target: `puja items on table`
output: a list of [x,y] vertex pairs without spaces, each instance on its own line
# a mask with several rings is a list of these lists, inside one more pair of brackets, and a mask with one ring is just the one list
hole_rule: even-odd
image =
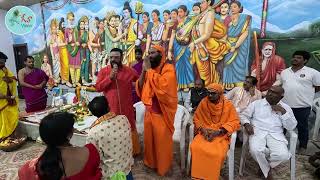
[[66,105],[62,107],[61,107],[59,111],[69,112],[75,114],[77,119],[76,118],[76,122],[80,125],[81,124],[80,122],[84,121],[84,117],[89,116],[91,116],[91,114],[87,106],[87,103],[84,101],[80,102],[76,103],[78,104],[72,105]]

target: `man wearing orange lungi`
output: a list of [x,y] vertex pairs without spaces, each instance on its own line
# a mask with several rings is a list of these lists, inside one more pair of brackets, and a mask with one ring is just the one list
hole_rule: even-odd
[[236,110],[232,104],[232,102],[226,99],[223,95],[223,86],[214,83],[207,86],[208,96],[202,100],[198,106],[194,116],[194,122],[197,135],[195,137],[191,144],[192,164],[192,169],[191,176],[196,179],[213,180],[218,180],[220,176],[220,171],[229,148],[230,136],[232,133],[240,128],[240,122]]
[[177,85],[174,67],[173,65],[165,62],[165,51],[163,47],[156,45],[149,50],[149,55],[144,60],[143,71],[136,85],[137,95],[141,97],[141,101],[146,105],[146,110],[144,118],[144,164],[149,167],[157,170],[157,173],[162,176],[166,174],[170,168],[173,156],[173,141],[172,137],[174,132],[174,119],[177,108],[178,101],[177,96]]

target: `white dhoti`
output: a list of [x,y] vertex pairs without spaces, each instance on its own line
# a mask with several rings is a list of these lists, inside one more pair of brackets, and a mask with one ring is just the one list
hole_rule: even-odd
[[277,138],[277,140],[273,135],[267,134],[259,134],[259,133],[255,131],[255,134],[250,136],[249,139],[249,146],[250,152],[252,156],[258,163],[265,177],[267,177],[269,172],[271,168],[273,168],[277,166],[283,162],[289,160],[291,155],[288,150],[288,146],[287,148],[288,143],[284,136],[284,134],[282,139]]

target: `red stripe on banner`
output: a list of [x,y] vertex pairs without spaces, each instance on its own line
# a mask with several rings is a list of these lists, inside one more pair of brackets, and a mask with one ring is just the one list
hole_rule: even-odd
[[265,38],[266,36],[266,30],[267,14],[268,4],[268,0],[264,0],[263,5],[262,15],[261,22],[260,37],[261,38]]

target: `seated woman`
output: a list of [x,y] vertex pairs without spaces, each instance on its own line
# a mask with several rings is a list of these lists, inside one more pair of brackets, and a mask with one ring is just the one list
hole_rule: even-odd
[[100,159],[99,154],[94,145],[90,144],[85,145],[85,147],[74,147],[70,144],[70,140],[73,134],[73,127],[75,119],[75,115],[65,112],[56,112],[49,115],[42,119],[39,129],[41,139],[44,141],[47,146],[43,154],[39,158],[29,161],[19,169],[19,180],[59,180],[63,179],[74,180],[84,179],[97,180],[101,179],[102,175],[101,170],[99,167]]

